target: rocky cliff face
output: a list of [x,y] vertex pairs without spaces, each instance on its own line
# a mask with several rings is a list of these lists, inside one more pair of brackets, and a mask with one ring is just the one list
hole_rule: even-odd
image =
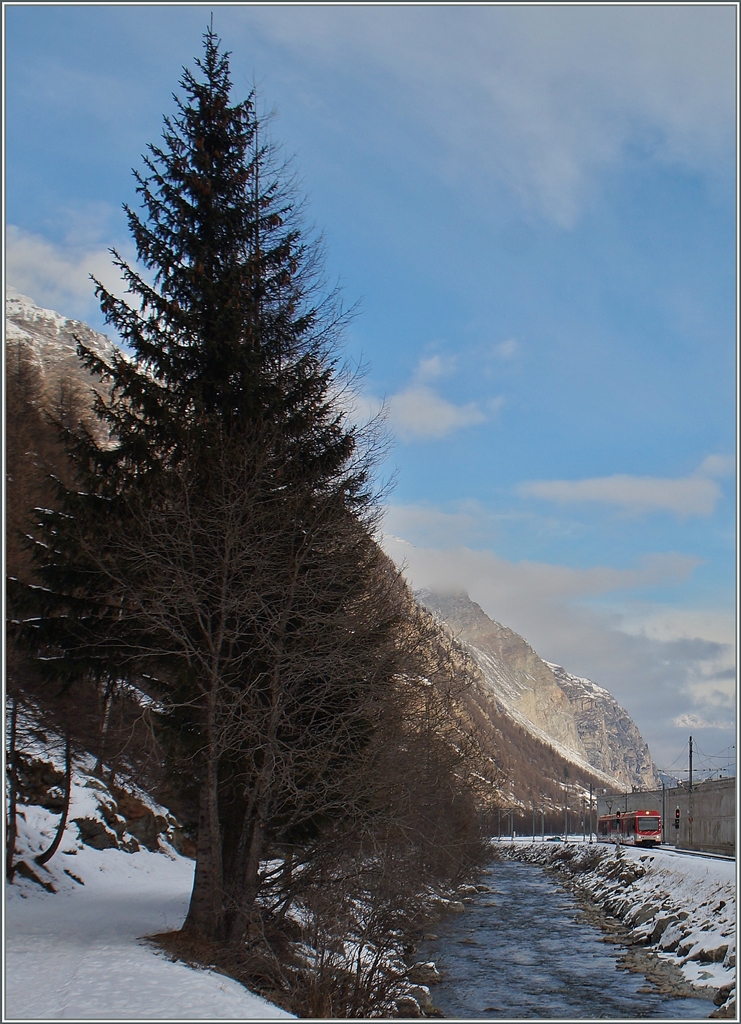
[[444,623],[474,658],[485,686],[493,697],[514,720],[580,767],[588,767],[611,786],[653,788],[659,784],[648,746],[625,710],[620,707],[608,691],[589,680],[574,676],[561,667],[544,662],[522,637],[488,617],[481,608],[465,595],[443,595],[422,591],[415,597]]

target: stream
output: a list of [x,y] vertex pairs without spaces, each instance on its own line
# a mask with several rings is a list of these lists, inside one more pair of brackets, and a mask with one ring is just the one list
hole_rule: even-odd
[[447,1018],[516,1018],[707,1019],[714,1006],[709,999],[675,998],[655,992],[643,976],[616,969],[622,948],[602,941],[603,933],[594,926],[576,921],[580,909],[571,895],[560,889],[539,866],[502,859],[490,867],[481,880],[493,891],[479,893],[461,914],[451,915],[435,926],[436,938],[419,943],[417,959],[434,960],[444,979],[430,989],[434,1003]]

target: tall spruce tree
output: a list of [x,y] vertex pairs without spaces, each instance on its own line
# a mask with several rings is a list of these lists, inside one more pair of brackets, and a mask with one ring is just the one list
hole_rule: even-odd
[[132,352],[107,364],[80,345],[86,366],[111,382],[111,398],[97,400],[98,430],[67,430],[66,439],[79,475],[75,487],[60,486],[56,508],[39,511],[34,553],[42,587],[20,588],[14,599],[26,610],[22,634],[55,679],[71,687],[80,679],[127,679],[157,699],[186,771],[198,784],[200,799],[197,865],[187,925],[208,938],[243,939],[255,909],[267,843],[308,848],[326,828],[358,812],[346,806],[360,756],[381,717],[384,687],[399,671],[398,621],[403,617],[403,589],[369,536],[374,510],[367,453],[337,407],[338,371],[333,348],[343,317],[334,295],[317,298],[317,249],[299,231],[295,204],[261,132],[253,98],[232,104],[228,57],[210,29],[195,74],[185,70],[175,116],[166,119],[161,146],[151,146],[136,179],[144,216],[126,208],[139,268],[112,254],[129,288],[123,300],[96,281],[102,311]]

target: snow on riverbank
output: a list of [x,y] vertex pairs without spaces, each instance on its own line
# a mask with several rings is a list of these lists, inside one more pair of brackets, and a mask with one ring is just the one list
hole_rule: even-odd
[[669,849],[616,848],[601,844],[520,842],[499,846],[501,852],[509,856],[554,869],[582,900],[619,919],[631,929],[631,940],[677,965],[687,981],[698,987],[719,990],[724,1002],[723,1015],[733,1015],[735,996],[736,913],[736,866],[734,861],[704,858]]
[[[77,762],[68,822],[60,849],[44,868],[32,859],[53,837],[59,817],[40,806],[21,804],[16,862],[23,862],[51,891],[17,871],[13,884],[6,884],[5,937],[5,1020],[233,1020],[278,1018],[291,1016],[215,971],[193,969],[170,961],[141,938],[181,926],[187,910],[195,862],[181,856],[161,838],[159,853],[142,848],[132,853],[117,848],[95,849],[83,843],[75,818],[107,824],[101,816],[101,803],[112,798],[96,779]],[[149,803],[163,817],[168,812]]]

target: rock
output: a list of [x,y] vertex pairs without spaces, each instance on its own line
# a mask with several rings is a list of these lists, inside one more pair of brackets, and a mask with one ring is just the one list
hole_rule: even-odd
[[690,961],[696,961],[702,963],[723,963],[728,949],[728,944],[724,944],[713,949],[707,949],[703,948],[691,954],[687,959]]
[[463,913],[465,910],[465,906],[463,902],[455,900],[450,900],[444,904],[445,909],[451,912],[456,913]]
[[91,777],[84,783],[84,787],[87,788],[93,789],[98,791],[107,792],[107,787],[100,781]]
[[146,809],[146,813],[136,818],[126,820],[125,830],[136,838],[139,842],[152,852],[157,852],[159,848],[159,833],[167,833],[167,823],[165,818],[150,811]]
[[131,820],[140,818],[152,813],[150,809],[137,797],[133,794],[117,787],[112,787],[112,792],[116,800],[118,812],[125,818]]
[[709,1014],[709,1018],[718,1019],[735,1019],[736,1015],[736,1000],[732,1000],[726,1005],[714,1010]]
[[64,773],[56,769],[53,764],[42,760],[28,757],[18,754],[16,761],[19,794],[22,800],[28,803],[41,806],[54,813],[61,813],[64,805]]
[[172,829],[172,834],[171,843],[175,850],[181,855],[195,860],[197,849],[195,841],[186,833],[185,829],[178,826]]
[[49,892],[54,893],[57,891],[51,882],[43,881],[25,861],[21,860],[15,864],[15,870],[23,877],[37,884]]
[[73,819],[77,825],[80,833],[80,837],[83,843],[97,850],[115,849],[119,847],[118,839],[115,833],[111,831],[98,819],[86,817]]
[[640,908],[630,922],[634,926],[638,926],[647,922],[656,916],[658,912],[658,908],[651,904],[647,903]]
[[577,758],[613,778],[619,778],[627,784],[650,789],[660,786],[647,745],[629,716],[605,689],[542,660],[526,640],[507,627],[490,619],[478,605],[462,594],[446,595],[424,591],[416,594],[417,599],[442,620],[468,650],[482,675],[482,707],[485,714],[487,703],[499,718],[503,713],[536,736],[546,733],[551,740],[569,749]]
[[410,996],[416,1000],[422,1010],[426,1013],[433,1005],[432,999],[429,987],[422,985],[414,985],[407,991],[406,995]]
[[650,944],[658,944],[664,933],[670,925],[678,923],[679,919],[676,915],[670,915],[657,918],[653,928],[648,940]]
[[416,999],[411,996],[405,995],[397,998],[395,1002],[396,1014],[397,1017],[407,1019],[414,1019],[422,1017],[422,1012],[419,1004]]
[[730,983],[720,987],[713,1000],[713,1001],[716,1006],[721,1006],[727,1001],[731,993],[735,987],[735,983]]
[[415,984],[426,986],[432,984],[437,984],[442,980],[442,976],[436,967],[435,962],[430,961],[426,962],[419,962],[415,964],[409,969],[408,976],[409,981]]

